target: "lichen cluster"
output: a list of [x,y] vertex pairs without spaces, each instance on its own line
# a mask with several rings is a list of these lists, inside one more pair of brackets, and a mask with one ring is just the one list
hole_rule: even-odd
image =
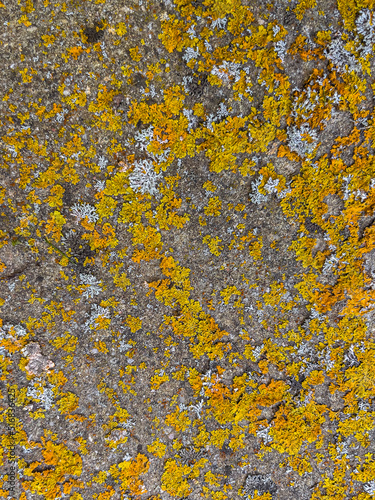
[[16,393],[15,432],[18,499],[46,499],[254,499],[369,500],[375,496],[374,424],[375,410],[375,157],[374,61],[375,21],[374,0],[252,2],[244,0],[65,0],[0,0],[2,23],[0,43],[3,72],[0,82],[0,274],[1,460],[0,497],[9,495],[10,442],[8,392]]

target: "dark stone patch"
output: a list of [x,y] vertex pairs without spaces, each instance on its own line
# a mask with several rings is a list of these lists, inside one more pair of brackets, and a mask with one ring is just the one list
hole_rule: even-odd
[[72,259],[76,261],[77,269],[80,273],[88,272],[83,265],[86,259],[87,258],[91,258],[95,256],[95,251],[91,250],[91,249],[87,243],[83,241],[78,237],[73,236],[68,238],[66,247],[71,249]]
[[207,75],[203,75],[199,78],[197,77],[193,77],[193,81],[192,82],[188,84],[189,92],[190,96],[194,97],[195,98],[199,98],[203,95],[205,88],[208,84]]
[[93,44],[98,42],[103,38],[104,34],[103,24],[101,23],[96,23],[92,26],[86,26],[83,31],[83,34],[86,39],[86,43],[90,43]]
[[232,469],[230,465],[226,465],[224,468],[224,473],[226,476],[230,476],[232,473]]
[[138,72],[133,77],[132,81],[134,86],[138,88],[141,88],[146,85],[146,78],[142,73]]
[[67,185],[64,187],[64,191],[62,199],[64,205],[70,206],[73,200],[73,194],[70,185]]
[[324,233],[324,232],[321,227],[317,224],[312,222],[312,218],[310,217],[306,217],[304,223],[304,224],[306,228],[309,232],[310,233],[316,234],[317,233]]

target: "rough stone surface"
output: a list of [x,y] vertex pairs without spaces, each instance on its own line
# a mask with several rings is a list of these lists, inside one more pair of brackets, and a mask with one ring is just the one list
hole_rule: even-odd
[[244,0],[65,0],[1,0],[0,62],[3,70],[0,80],[0,335],[2,466],[0,496],[19,499],[192,499],[368,500],[375,494],[374,423],[375,184],[373,86],[375,27],[373,2],[295,1],[256,2]]

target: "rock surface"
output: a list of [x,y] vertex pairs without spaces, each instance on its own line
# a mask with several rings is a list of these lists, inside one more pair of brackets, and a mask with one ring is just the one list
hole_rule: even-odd
[[0,58],[3,70],[0,80],[0,349],[3,470],[0,496],[24,500],[39,499],[197,499],[366,500],[375,494],[374,442],[375,166],[373,147],[375,133],[373,96],[375,26],[374,1],[276,0],[272,3],[243,0],[65,0],[1,0]]

